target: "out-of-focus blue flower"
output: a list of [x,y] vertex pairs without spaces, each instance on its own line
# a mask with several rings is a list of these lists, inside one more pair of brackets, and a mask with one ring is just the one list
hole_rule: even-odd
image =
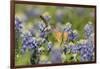
[[86,54],[87,53],[87,49],[86,45],[81,45],[80,49],[79,50],[81,55]]
[[47,34],[48,36],[47,32],[41,32],[40,35],[41,38],[43,38],[42,42],[44,43],[49,41],[48,40]]
[[66,53],[71,53],[71,46],[69,42],[66,47]]
[[39,46],[39,45],[35,37],[30,37],[29,41],[29,45],[31,48],[35,48]]
[[45,38],[46,32],[41,32],[40,35],[40,37]]
[[[93,56],[94,49],[93,46],[89,45],[88,41],[86,40],[81,40],[80,43],[79,54],[80,52],[80,60],[82,61],[92,61],[94,59],[92,58]],[[88,57],[89,57],[89,58],[88,59]],[[90,60],[90,59],[91,59],[92,60]]]
[[72,31],[72,24],[68,22],[67,22],[64,29],[64,32],[68,32]]
[[25,13],[28,18],[31,17],[36,17],[40,16],[41,12],[39,9],[35,8],[28,8],[25,12]]
[[46,27],[44,23],[42,22],[39,23],[39,28],[42,33]]
[[56,16],[57,23],[58,22],[62,22],[64,14],[62,10],[57,10],[56,13],[55,17]]
[[35,37],[34,37],[30,34],[26,33],[24,37],[22,39],[22,48],[24,51],[28,48],[33,49],[38,47],[39,46],[40,46],[39,42],[37,41]]
[[68,40],[74,41],[72,40],[78,40],[79,39],[79,35],[77,31],[78,30],[74,30],[68,33]]
[[84,54],[79,57],[81,57],[80,60],[84,62],[85,61],[93,61],[93,58],[94,56],[90,54]]
[[79,38],[79,34],[77,30],[73,30],[74,38],[74,40],[78,40]]
[[68,22],[67,24],[66,22],[66,25],[64,29],[65,30],[63,31],[68,33],[68,41],[78,40],[79,38],[79,34],[77,30],[72,30],[72,24]]
[[22,52],[25,52],[27,47],[28,47],[28,40],[25,36],[22,40]]
[[40,44],[41,45],[44,43],[48,42],[48,36],[47,38],[45,34],[43,35],[41,35],[42,33],[40,35],[40,38],[42,38],[42,40]]
[[59,47],[59,49],[52,48],[50,53],[51,57],[51,63],[62,63],[62,57],[61,59],[62,51]]
[[53,46],[52,42],[48,42],[48,50],[52,50],[51,49]]
[[37,47],[35,45],[31,43],[30,45],[29,43],[30,48],[33,49]]
[[19,20],[20,19],[16,17],[15,20],[15,27],[19,32],[22,28],[22,22],[23,21]]
[[63,31],[68,33],[68,40],[77,40],[79,38],[79,34],[77,30],[72,30],[72,24],[68,22],[67,24],[66,22],[66,25],[64,29],[65,30]]
[[90,21],[89,23],[85,25],[84,30],[86,38],[87,38],[92,34],[94,30],[93,25]]
[[46,21],[50,21],[51,17],[52,16],[44,16],[44,17]]
[[34,28],[32,28],[29,30],[29,34],[32,36],[35,36],[35,33]]
[[72,40],[70,41],[74,40],[74,36],[75,37],[73,32],[69,32],[68,35],[68,39],[69,41]]
[[85,12],[85,9],[83,8],[75,8],[75,10],[79,17],[80,15],[81,17],[84,16]]
[[50,21],[51,17],[48,12],[45,12],[43,15],[44,19],[48,22]]
[[94,41],[95,43],[94,38],[94,33],[92,33],[88,38],[88,40],[87,38],[88,44],[89,46],[93,46],[94,48]]
[[43,39],[42,42],[43,43],[48,42],[48,37],[49,31],[45,30],[48,28],[45,26],[45,23],[41,23],[39,24],[40,32],[39,37]]
[[74,54],[77,53],[75,54],[79,53],[79,49],[78,51],[79,47],[77,45],[71,42],[69,43],[68,44],[66,48],[67,48],[67,53],[72,53]]
[[71,52],[75,54],[79,53],[78,46],[72,46]]

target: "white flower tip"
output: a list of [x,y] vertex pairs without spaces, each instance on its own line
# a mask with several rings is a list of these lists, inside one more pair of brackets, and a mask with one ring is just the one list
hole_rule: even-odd
[[77,30],[73,30],[73,33],[78,33],[78,31]]
[[89,20],[88,24],[92,24],[91,20],[90,22]]
[[72,27],[72,24],[69,22],[67,22],[66,25],[68,27]]
[[52,44],[51,40],[48,44]]
[[74,46],[72,45],[76,45],[72,42],[70,42],[69,45]]

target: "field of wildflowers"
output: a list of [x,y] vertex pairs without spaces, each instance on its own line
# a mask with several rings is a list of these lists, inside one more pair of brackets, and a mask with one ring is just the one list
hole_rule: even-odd
[[94,50],[95,46],[94,45],[94,10],[93,8],[75,7],[56,6],[38,5],[19,4],[16,4],[15,9],[15,64],[18,65],[23,65],[42,64],[46,64],[63,63],[82,62],[89,62],[94,61],[95,57],[94,56],[95,51]]

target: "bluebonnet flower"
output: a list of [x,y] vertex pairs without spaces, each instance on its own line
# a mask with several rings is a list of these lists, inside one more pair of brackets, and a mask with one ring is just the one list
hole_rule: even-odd
[[83,44],[79,50],[81,55],[82,55],[87,53],[87,47],[84,45]]
[[87,42],[88,40],[88,45],[95,47],[94,46],[94,33],[93,33],[88,37]]
[[24,37],[22,40],[22,52],[25,52],[28,46],[28,41],[27,37]]
[[72,40],[70,41],[74,40],[74,36],[75,37],[73,32],[69,32],[68,35],[68,41],[69,41]]
[[64,53],[71,53],[71,49],[72,45],[71,42],[67,44],[65,48],[65,50],[66,52]]
[[15,26],[16,30],[20,31],[22,28],[22,21],[18,18],[16,16],[15,21]]
[[79,53],[79,46],[76,46],[78,45],[72,42],[69,42],[66,46],[66,53],[64,54],[71,54],[69,58],[70,59],[64,60],[67,61],[67,60],[70,61],[68,60],[75,62],[78,60],[77,57],[77,56]]
[[15,28],[16,36],[16,40],[18,40],[20,36],[22,39],[23,35],[23,31],[22,33],[23,26],[22,21],[17,17],[15,17]]
[[[93,60],[92,56],[93,58],[93,53],[94,49],[92,45],[91,47],[88,42],[86,41],[88,40],[83,40],[79,43],[81,43],[80,46],[79,50],[80,54],[80,58],[81,56],[80,60],[82,61],[92,61]],[[89,57],[89,58],[88,59],[88,57]],[[91,59],[92,60],[90,60],[90,59]]]
[[72,53],[77,54],[79,53],[78,46],[72,46],[71,49],[72,47],[71,51]]
[[73,30],[74,38],[74,40],[78,40],[79,38],[79,34],[77,30]]
[[32,49],[38,47],[39,45],[35,37],[30,37],[29,41],[29,45]]
[[33,42],[35,38],[31,37],[33,36],[28,36],[28,41],[29,43],[33,43]]
[[47,26],[46,28],[45,22],[44,24],[43,22],[39,24],[40,34],[39,36],[41,36],[39,37],[43,39],[42,43],[43,41],[43,43],[48,42],[48,37],[49,31],[46,31],[50,28]]
[[44,19],[45,17],[46,21],[49,21],[51,17],[52,16],[45,16]]
[[41,32],[40,35],[40,37],[45,38],[46,36],[45,37],[46,33],[47,32]]
[[42,33],[46,27],[46,25],[42,22],[39,23],[39,28]]
[[79,38],[79,34],[77,30],[72,30],[72,24],[68,22],[67,21],[65,28],[64,27],[64,32],[67,32],[68,34],[68,40],[71,41],[69,40],[73,41],[71,40],[77,40]]
[[77,31],[78,30],[74,30],[68,33],[68,40],[74,41],[72,40],[78,40],[79,39],[79,35]]
[[64,32],[68,32],[68,33],[72,31],[72,24],[69,22],[67,22],[64,29]]
[[92,34],[94,30],[93,25],[90,21],[88,24],[86,24],[84,28],[85,36],[87,38]]
[[22,48],[25,52],[26,48],[28,48],[33,49],[39,46],[39,44],[35,37],[34,37],[30,34],[28,33],[30,32],[26,33],[24,37],[22,39]]
[[30,45],[29,43],[30,48],[33,49],[37,47],[35,45],[31,43]]
[[48,39],[47,32],[42,32],[41,31],[40,36],[42,39],[42,43],[48,42]]
[[48,42],[48,50],[51,51],[51,49],[53,46],[52,42]]
[[86,54],[80,55],[81,58],[79,59],[82,61],[93,61],[94,57],[91,53],[89,55],[88,53]]
[[43,15],[44,19],[48,22],[50,21],[51,17],[48,12],[45,12]]
[[64,29],[65,30],[63,31],[68,33],[68,41],[72,40],[70,41],[74,40],[77,40],[79,38],[79,34],[77,30],[72,30],[72,24],[68,22],[67,24],[66,22],[66,25]]
[[67,49],[68,51],[66,52],[75,53],[73,54],[77,53],[76,54],[80,51],[78,51],[78,46],[72,42],[71,42],[69,43],[68,44]]
[[30,30],[29,28],[29,33],[31,36],[35,36],[35,32],[33,26]]

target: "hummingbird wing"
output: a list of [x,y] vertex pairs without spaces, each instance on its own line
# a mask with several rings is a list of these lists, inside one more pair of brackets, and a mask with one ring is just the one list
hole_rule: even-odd
[[40,15],[40,17],[43,21],[45,23],[46,27],[48,27],[48,23],[42,15]]

